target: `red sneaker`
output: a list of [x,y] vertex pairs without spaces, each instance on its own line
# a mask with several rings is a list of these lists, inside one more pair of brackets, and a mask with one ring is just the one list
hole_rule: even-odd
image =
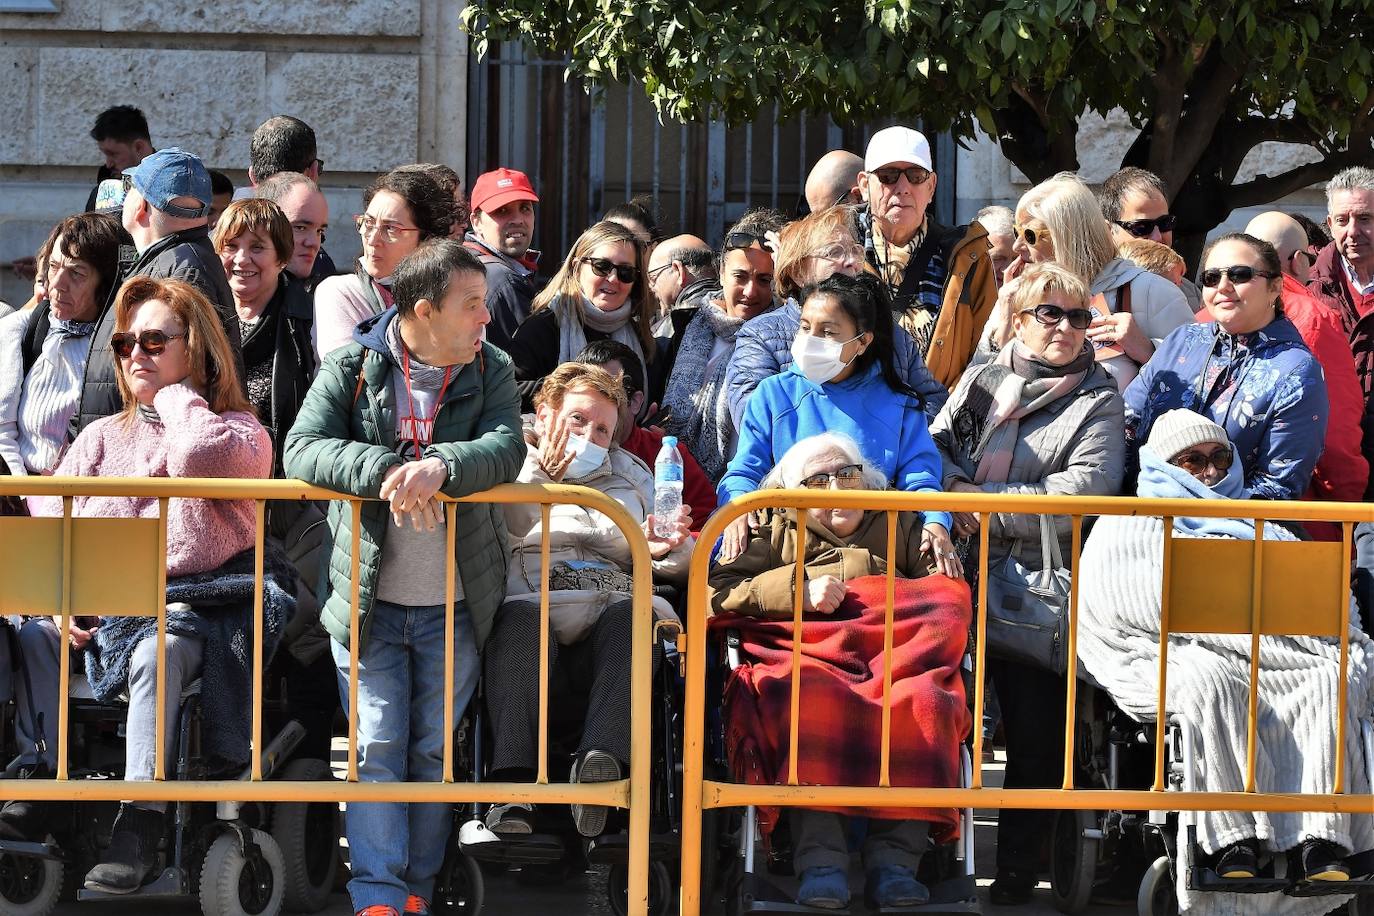
[[419,914],[419,916],[430,916],[431,911],[429,902],[420,896],[412,894],[408,896],[405,906],[404,914]]
[[360,910],[356,911],[355,916],[402,916],[394,907],[387,905],[369,905]]

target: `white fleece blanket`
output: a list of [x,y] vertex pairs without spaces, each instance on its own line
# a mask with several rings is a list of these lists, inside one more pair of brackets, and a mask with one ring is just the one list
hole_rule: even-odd
[[[1079,659],[1126,713],[1141,721],[1154,721],[1156,713],[1159,627],[1162,586],[1162,521],[1148,518],[1102,517],[1093,530],[1081,556]],[[1335,640],[1304,637],[1262,637],[1258,715],[1257,789],[1272,792],[1323,793],[1332,790],[1339,647]],[[1198,788],[1203,791],[1242,791],[1246,764],[1250,636],[1170,637],[1167,712],[1185,717],[1197,726]],[[1209,854],[1240,839],[1257,836],[1269,850],[1287,850],[1309,835],[1328,838],[1355,852],[1374,847],[1374,816],[1319,813],[1182,812],[1179,831],[1195,823],[1200,846]],[[1355,609],[1349,649],[1346,766],[1348,793],[1369,793],[1370,776],[1359,741],[1358,718],[1370,716],[1374,693],[1370,669],[1374,648],[1359,628]],[[1343,897],[1295,898],[1280,894],[1264,896],[1193,892],[1180,879],[1179,902],[1183,911],[1219,916],[1240,916],[1260,911],[1285,916],[1315,916],[1333,910]],[[1191,859],[1182,840],[1181,879]]]

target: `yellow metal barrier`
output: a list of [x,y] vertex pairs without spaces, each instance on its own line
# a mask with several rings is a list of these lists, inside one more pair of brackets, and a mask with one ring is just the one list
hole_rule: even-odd
[[[828,490],[769,490],[744,495],[718,510],[702,529],[691,564],[688,601],[681,886],[681,915],[699,914],[703,809],[755,805],[791,807],[962,807],[1054,809],[1322,811],[1365,815],[1374,810],[1374,794],[1345,794],[1346,689],[1339,690],[1333,793],[1324,794],[1261,793],[1255,787],[1256,723],[1260,635],[1313,635],[1339,640],[1341,683],[1347,670],[1352,530],[1354,523],[1374,521],[1374,505],[1335,503],[918,493]],[[800,513],[813,508],[863,509],[888,512],[888,557],[894,557],[898,511],[933,511],[1070,516],[1072,542],[1067,659],[1077,661],[1078,568],[1085,516],[1145,516],[1163,519],[1163,570],[1155,774],[1150,790],[1074,789],[1076,679],[1067,678],[1063,787],[1056,789],[989,789],[982,786],[982,718],[984,709],[988,524],[980,525],[972,786],[965,788],[890,787],[891,674],[895,563],[888,564],[882,730],[879,785],[867,787],[799,785],[796,753],[792,753],[786,785],[746,785],[704,779],[708,597],[707,580],[712,549],[725,528],[738,517],[760,510],[791,510],[799,522],[793,625],[801,627],[806,534]],[[1247,769],[1244,792],[1169,792],[1165,799],[1164,740],[1169,632],[1248,633],[1252,637]],[[1187,550],[1172,550],[1173,517],[1254,519],[1257,527],[1255,542],[1187,540]],[[1264,542],[1265,520],[1337,522],[1343,526],[1343,542]],[[797,747],[801,640],[795,640],[792,661],[790,747]]]
[[[648,906],[651,711],[652,569],[648,544],[638,524],[619,503],[599,491],[572,485],[508,484],[456,500],[445,497],[448,546],[445,574],[447,602],[444,729],[444,777],[442,783],[358,783],[357,718],[361,499],[289,480],[0,477],[0,496],[58,496],[64,501],[62,518],[0,518],[0,555],[8,568],[0,583],[0,613],[57,617],[64,635],[74,615],[157,616],[158,660],[166,658],[166,532],[168,499],[253,500],[256,508],[256,551],[253,626],[252,760],[249,780],[166,781],[164,754],[165,665],[158,663],[154,781],[68,779],[69,652],[61,651],[56,780],[9,780],[2,791],[6,799],[174,801],[421,802],[457,804],[484,801],[605,805],[629,809],[629,913],[645,914]],[[349,685],[348,758],[346,782],[262,780],[263,560],[267,500],[341,500],[352,504],[351,660]],[[540,653],[538,774],[535,783],[457,783],[453,782],[454,678],[455,513],[458,503],[541,504],[543,522]],[[560,504],[580,505],[603,513],[617,525],[630,545],[633,564],[633,648],[631,678],[631,758],[628,779],[598,784],[549,784],[547,766],[549,587],[549,507]],[[157,519],[76,518],[72,514],[73,498],[93,496],[157,498]]]

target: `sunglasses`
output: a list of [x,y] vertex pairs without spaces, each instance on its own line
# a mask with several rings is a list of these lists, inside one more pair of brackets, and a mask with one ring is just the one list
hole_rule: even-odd
[[854,464],[842,467],[833,473],[819,473],[811,475],[801,480],[799,485],[803,488],[815,490],[830,489],[832,479],[840,489],[860,489],[863,485],[863,464]]
[[595,275],[601,278],[608,278],[613,271],[619,283],[632,284],[638,276],[638,269],[631,265],[617,264],[607,259],[583,257],[581,261],[589,266]]
[[1170,232],[1175,228],[1177,221],[1176,215],[1167,213],[1153,219],[1141,219],[1125,221],[1115,219],[1113,223],[1137,238],[1144,238],[1149,236],[1156,227],[1162,233]]
[[1028,246],[1034,247],[1041,238],[1050,239],[1050,231],[1047,229],[1039,229],[1039,230],[1017,226],[1013,226],[1014,236],[1020,236]]
[[1239,285],[1250,282],[1257,276],[1268,279],[1277,278],[1279,274],[1271,272],[1260,270],[1248,265],[1236,265],[1225,268],[1209,268],[1202,271],[1200,278],[1203,287],[1214,288],[1220,284],[1223,274],[1234,285]]
[[150,356],[156,356],[164,352],[170,340],[186,338],[186,333],[176,334],[168,334],[158,329],[148,329],[135,336],[132,332],[117,332],[111,335],[110,346],[118,358],[125,359],[131,357],[136,345]]
[[1086,330],[1094,319],[1091,311],[1087,309],[1072,309],[1066,310],[1059,306],[1046,303],[1022,310],[1022,313],[1031,313],[1039,323],[1048,327],[1056,326],[1067,317],[1071,328],[1079,330]]
[[765,236],[752,234],[748,232],[736,231],[728,234],[726,238],[725,250],[747,249],[756,245],[767,251],[773,252]]
[[1209,465],[1220,471],[1227,471],[1231,466],[1234,459],[1234,453],[1230,448],[1220,447],[1208,456],[1196,451],[1188,451],[1178,455],[1169,462],[1193,474],[1201,474]]
[[901,176],[905,176],[911,185],[920,185],[928,181],[932,173],[918,166],[911,166],[906,168],[888,167],[875,169],[871,172],[884,185],[895,185]]

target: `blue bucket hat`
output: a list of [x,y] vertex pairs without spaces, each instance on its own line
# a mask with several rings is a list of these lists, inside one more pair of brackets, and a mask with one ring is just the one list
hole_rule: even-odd
[[[133,187],[156,209],[174,217],[189,219],[208,216],[211,208],[212,186],[208,171],[198,157],[178,148],[172,147],[156,151],[145,158],[135,167],[125,172]],[[172,204],[172,200],[179,197],[189,197],[201,202],[202,206],[194,209]]]

